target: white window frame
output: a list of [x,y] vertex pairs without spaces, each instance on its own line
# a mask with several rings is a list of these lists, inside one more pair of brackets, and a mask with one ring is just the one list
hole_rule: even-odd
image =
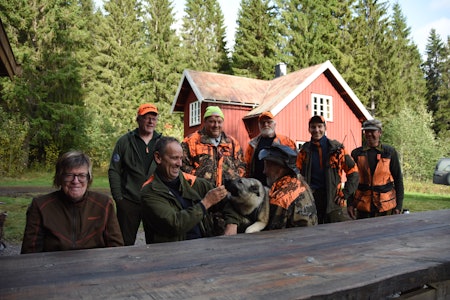
[[201,103],[198,101],[196,101],[189,104],[189,125],[190,127],[195,126],[201,124]]
[[315,115],[319,115],[324,117],[326,121],[333,121],[333,101],[332,96],[317,94],[312,93],[311,96],[311,110],[312,114],[311,117]]

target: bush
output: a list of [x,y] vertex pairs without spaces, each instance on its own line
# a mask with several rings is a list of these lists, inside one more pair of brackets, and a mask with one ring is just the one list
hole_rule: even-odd
[[398,115],[389,119],[383,126],[382,142],[393,145],[399,153],[403,171],[404,177],[422,181],[431,178],[436,162],[444,154],[443,147],[440,146],[431,127],[432,121],[431,115],[423,109],[417,108],[413,109],[408,107],[402,110]]
[[29,130],[29,124],[21,120],[17,117],[4,112],[0,106],[0,176],[13,176],[21,174],[26,168],[26,163],[28,154],[25,147],[26,143],[25,141]]

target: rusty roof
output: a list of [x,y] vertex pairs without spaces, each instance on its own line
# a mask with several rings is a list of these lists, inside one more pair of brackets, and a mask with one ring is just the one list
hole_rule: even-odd
[[262,80],[230,75],[208,72],[189,70],[184,71],[181,81],[172,105],[172,112],[183,112],[184,105],[187,100],[187,92],[192,90],[200,102],[207,101],[254,107],[245,118],[257,116],[265,111],[270,111],[275,115],[281,111],[284,107],[298,95],[319,76],[327,70],[336,78],[336,82],[345,90],[355,105],[367,119],[371,118],[370,114],[351,90],[331,63],[327,62],[299,70],[271,80]]

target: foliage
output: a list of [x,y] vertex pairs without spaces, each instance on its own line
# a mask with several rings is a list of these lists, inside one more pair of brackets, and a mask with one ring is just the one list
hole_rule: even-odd
[[[0,2],[0,14],[16,58],[23,68],[23,75],[12,80],[0,79],[1,116],[0,151],[1,174],[19,174],[26,166],[49,170],[60,153],[77,147],[91,156],[96,167],[104,168],[108,166],[112,149],[118,137],[136,127],[136,109],[142,102],[154,102],[158,107],[160,114],[157,131],[182,139],[183,117],[170,111],[183,70],[188,68],[265,79],[273,79],[274,67],[278,62],[286,62],[290,71],[331,60],[358,97],[374,116],[383,120],[386,125],[383,138],[400,151],[406,177],[428,178],[435,156],[450,156],[450,117],[449,40],[443,43],[435,31],[431,31],[427,47],[427,58],[423,65],[417,48],[411,41],[410,32],[397,2],[390,9],[388,1],[368,0],[242,0],[237,22],[236,42],[233,53],[226,49],[224,18],[217,0],[186,0],[183,20],[175,20],[171,0],[105,0],[101,11],[93,11],[93,0],[68,1],[56,0],[9,0]],[[428,131],[430,123],[435,133]],[[406,129],[404,124],[414,124]]]
[[26,168],[26,163],[23,158],[28,156],[22,148],[26,136],[28,131],[29,124],[25,121],[21,121],[18,116],[9,116],[0,106],[0,145],[5,145],[0,148],[0,176],[16,176],[22,173]]
[[185,7],[185,15],[183,18],[183,23],[181,35],[182,39],[182,44],[186,51],[186,60],[188,67],[196,70],[229,73],[230,69],[225,39],[224,17],[217,0],[187,0]]
[[234,49],[232,61],[233,73],[236,75],[253,78],[262,79],[272,79],[274,76],[274,68],[277,62],[277,39],[275,25],[274,27],[275,15],[274,9],[270,4],[270,0],[242,0],[237,22],[238,26],[236,33],[236,43]]
[[339,48],[341,43],[339,29],[345,27],[345,17],[350,14],[348,7],[349,1],[325,0],[277,0],[277,12],[279,16],[277,25],[280,35],[280,48],[282,53],[283,61],[289,65],[291,71],[296,71],[301,68],[305,68],[313,65],[322,63],[327,60],[337,60]]
[[441,149],[439,149],[432,130],[430,126],[431,120],[430,114],[426,112],[425,108],[417,107],[404,107],[399,114],[394,117],[387,120],[383,126],[383,134],[382,138],[383,142],[394,146],[400,155],[401,164],[403,169],[404,178],[411,178],[415,180],[425,180],[432,177],[435,165],[437,161],[443,154]]

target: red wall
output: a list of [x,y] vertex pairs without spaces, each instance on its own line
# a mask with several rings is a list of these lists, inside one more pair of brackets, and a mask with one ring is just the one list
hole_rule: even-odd
[[361,123],[328,80],[323,74],[283,109],[280,113],[275,116],[277,123],[276,131],[289,137],[296,142],[305,142],[310,140],[310,135],[308,131],[308,122],[312,115],[311,107],[311,94],[319,94],[332,96],[333,106],[333,120],[327,122],[327,130],[326,134],[329,138],[337,140],[344,143],[345,148],[349,152],[361,144]]
[[[290,137],[293,141],[302,143],[310,140],[310,135],[308,131],[308,122],[311,116],[311,94],[319,94],[332,96],[333,102],[333,120],[327,123],[327,131],[326,135],[330,138],[343,142],[346,149],[349,153],[356,147],[360,146],[362,141],[361,130],[361,124],[358,119],[344,101],[323,73],[322,75],[309,86],[280,112],[275,117],[277,124],[276,131],[282,134]],[[238,107],[231,105],[226,105],[202,102],[202,117],[207,106],[212,105],[220,106],[225,116],[224,127],[224,131],[238,140],[244,151],[250,139],[242,119],[252,109],[249,107]],[[195,127],[189,127],[189,103],[197,100],[191,91],[184,109],[184,136],[202,128],[203,124]],[[253,123],[253,128],[258,125]]]

